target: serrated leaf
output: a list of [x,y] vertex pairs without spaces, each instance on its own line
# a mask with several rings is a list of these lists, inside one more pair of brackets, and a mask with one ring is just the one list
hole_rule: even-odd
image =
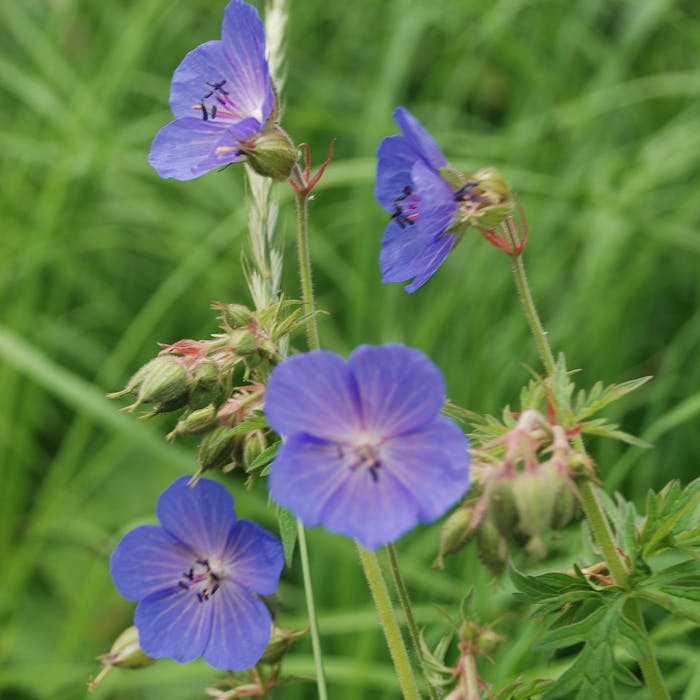
[[549,679],[537,679],[533,681],[525,682],[519,679],[500,689],[492,696],[493,700],[528,700],[536,696],[540,695],[553,685],[553,681]]
[[582,433],[587,434],[596,435],[624,442],[631,445],[647,449],[652,448],[652,444],[626,432],[619,429],[617,424],[608,422],[607,419],[595,419],[595,420],[581,423],[581,429]]
[[284,508],[278,507],[277,514],[280,533],[286,565],[291,568],[298,534],[297,524],[295,516]]
[[650,375],[618,384],[614,384],[607,387],[603,386],[602,382],[596,383],[587,394],[583,391],[580,391],[577,397],[575,412],[576,422],[581,422],[587,418],[597,413],[605,407],[642,386],[652,379]]
[[269,446],[254,459],[248,467],[248,471],[253,471],[269,464],[274,458],[278,450],[281,443],[278,441]]

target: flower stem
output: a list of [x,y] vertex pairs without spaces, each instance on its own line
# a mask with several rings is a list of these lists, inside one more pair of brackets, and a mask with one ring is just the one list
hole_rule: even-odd
[[420,696],[400,630],[382,572],[375,554],[365,549],[358,544],[357,547],[359,556],[376,608],[402,692],[404,700],[419,700]]
[[409,632],[414,648],[415,653],[420,663],[423,674],[427,684],[431,700],[438,700],[438,696],[436,690],[430,682],[429,677],[426,671],[425,662],[421,647],[419,631],[413,613],[410,598],[401,573],[396,550],[393,544],[386,545],[390,565],[390,569],[399,600],[406,618]]
[[[375,554],[358,546],[359,558],[373,598],[378,615],[405,700],[420,700],[416,683],[404,643],[382,572]],[[308,192],[295,190],[298,265],[308,344],[309,349],[316,350],[320,348],[320,344],[314,300],[307,217]],[[314,598],[310,598],[309,613],[313,641],[312,611]],[[320,667],[320,645],[317,656],[314,645],[314,654],[317,659],[317,674]],[[323,696],[319,682],[319,696],[325,700],[325,686]],[[310,594],[310,581],[307,590],[307,601]],[[303,531],[301,524],[299,524],[300,535]],[[302,546],[302,537],[300,537],[300,551]]]
[[[609,522],[603,510],[593,485],[589,480],[579,485],[584,512],[594,537],[605,559],[615,584],[623,588],[628,588],[629,580],[629,572],[622,554],[616,546]],[[555,370],[555,362],[548,338],[540,319],[530,290],[521,254],[510,255],[511,268],[525,314],[542,362],[548,374],[553,374]],[[670,700],[669,696],[650,642],[638,601],[630,599],[626,606],[628,617],[641,631],[646,655],[639,663],[646,684],[654,700]],[[581,450],[585,449],[580,435],[577,439],[577,445]],[[510,228],[510,235],[515,245],[515,233]]]
[[302,574],[304,585],[311,637],[319,700],[327,700],[328,696],[326,687],[321,645],[318,625],[316,615],[315,603],[312,586],[308,553],[305,531],[303,524],[297,518],[297,528],[299,549],[302,568]]

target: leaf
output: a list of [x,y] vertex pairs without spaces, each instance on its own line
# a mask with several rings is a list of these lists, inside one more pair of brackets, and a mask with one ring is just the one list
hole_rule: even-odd
[[525,682],[519,679],[498,690],[492,697],[495,700],[528,700],[543,693],[552,686],[553,681],[549,679],[537,679],[533,681]]
[[609,422],[606,418],[601,418],[590,421],[581,423],[581,429],[582,433],[596,435],[621,441],[631,445],[647,449],[652,448],[653,445],[635,436],[625,432],[619,429],[618,424]]
[[281,443],[277,441],[264,450],[252,461],[247,470],[249,472],[253,471],[269,464],[274,458],[278,450]]
[[578,392],[576,403],[574,410],[577,422],[581,422],[585,419],[597,413],[607,406],[642,386],[652,379],[651,375],[618,384],[609,385],[607,388],[600,382],[596,383],[587,394],[582,390]]
[[565,698],[573,700],[614,700],[618,696],[615,689],[615,680],[622,680],[627,684],[633,682],[633,676],[615,657],[615,644],[623,644],[636,660],[641,659],[644,653],[640,640],[640,631],[623,615],[623,607],[626,597],[620,593],[613,598],[608,598],[605,605],[578,622],[551,632],[543,639],[540,645],[545,648],[559,648],[581,642],[585,644],[569,668],[559,677],[545,696],[546,700]]
[[298,532],[296,519],[294,515],[284,508],[278,507],[277,515],[278,522],[285,560],[287,567],[291,568],[293,560],[293,556],[297,540],[297,536]]

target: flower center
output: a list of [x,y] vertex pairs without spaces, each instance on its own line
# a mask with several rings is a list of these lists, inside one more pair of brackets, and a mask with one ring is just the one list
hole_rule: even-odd
[[186,591],[191,591],[195,593],[200,603],[208,601],[218,590],[223,576],[215,572],[207,559],[197,559],[187,572],[183,572],[182,577],[178,582],[178,586]]
[[418,216],[418,211],[420,200],[417,196],[413,195],[412,188],[408,185],[403,188],[401,193],[394,199],[391,219],[396,220],[399,225],[404,228],[408,225],[413,225]]
[[240,109],[233,101],[229,92],[225,87],[227,80],[223,79],[217,81],[206,81],[207,91],[202,97],[199,103],[193,106],[193,109],[201,110],[202,117],[203,121],[214,120],[217,116],[221,116],[239,118],[242,114]]
[[373,481],[377,483],[379,479],[379,475],[378,471],[381,466],[378,447],[370,442],[353,447],[353,452],[355,458],[350,465],[350,469],[353,471],[360,468],[368,469]]

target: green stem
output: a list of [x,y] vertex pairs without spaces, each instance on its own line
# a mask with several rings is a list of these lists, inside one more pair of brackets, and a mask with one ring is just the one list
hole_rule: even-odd
[[404,700],[421,700],[409,659],[382,572],[375,554],[363,548],[358,543],[357,547],[359,556],[377,611],[394,667],[398,677]]
[[327,692],[318,624],[316,616],[315,601],[313,592],[305,530],[301,521],[297,519],[297,528],[299,548],[304,586],[310,629],[319,700],[328,700]]
[[[586,481],[579,485],[584,512],[594,537],[605,559],[615,584],[623,588],[628,588],[629,573],[623,556],[616,546],[610,525],[591,482]],[[553,374],[555,370],[555,362],[548,338],[540,319],[530,290],[521,254],[510,256],[511,268],[524,311],[541,359],[548,374]],[[645,657],[639,664],[647,686],[654,700],[669,700],[670,696],[667,691],[648,635],[638,601],[630,600],[626,606],[628,616],[639,628],[643,635]],[[509,227],[508,232],[515,249],[517,243],[513,229]],[[577,440],[577,445],[581,450],[585,449],[582,440]]]
[[[358,545],[359,558],[372,595],[378,615],[405,700],[420,700],[415,679],[387,589],[383,575],[375,554],[364,549]],[[298,264],[302,298],[306,319],[306,330],[309,349],[316,350],[320,348],[320,342],[315,310],[307,219],[307,211],[308,195],[301,191],[295,191]],[[317,654],[314,646],[317,674],[320,667],[322,673],[320,646]],[[305,587],[308,601],[311,594],[310,581],[307,588],[305,575]],[[309,607],[310,625],[312,616],[313,598],[311,596]],[[321,683],[319,683],[320,698],[325,699],[325,692],[321,695]],[[304,531],[299,524],[300,534]]]
[[431,683],[430,683],[420,642],[420,637],[418,627],[415,620],[409,595],[401,573],[396,550],[393,544],[386,545],[386,548],[390,564],[390,568],[396,591],[406,619],[410,636],[426,682],[431,700],[439,700],[437,692]]
[[295,200],[297,231],[297,252],[302,302],[306,318],[306,327],[308,347],[312,350],[320,349],[319,333],[316,318],[315,303],[313,289],[312,272],[308,232],[308,195],[303,192],[295,192]]

